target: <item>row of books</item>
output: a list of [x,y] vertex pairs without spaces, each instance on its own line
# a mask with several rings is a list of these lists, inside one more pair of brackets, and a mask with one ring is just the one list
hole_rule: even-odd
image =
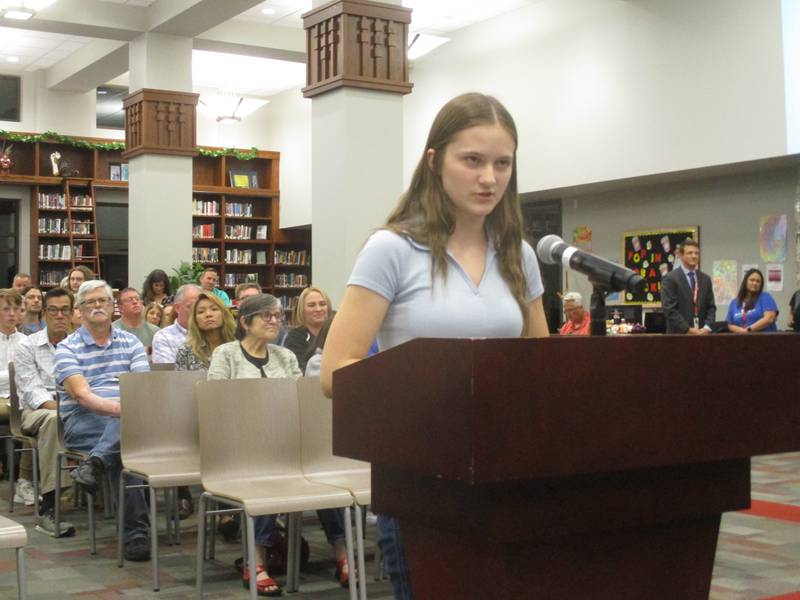
[[48,270],[42,270],[39,274],[39,285],[58,286],[63,278],[67,276],[68,271],[60,270],[56,271]]
[[192,202],[192,211],[194,215],[215,216],[219,216],[220,202],[216,200],[208,201],[210,200],[199,200],[194,198]]
[[[266,265],[267,261],[267,255],[266,251],[256,251],[239,249],[233,248],[235,249],[226,249],[225,254],[225,262],[233,264],[253,264]],[[253,255],[255,255],[255,264],[253,261]]]
[[[249,225],[225,225],[225,238],[228,239],[244,240],[253,239],[253,227]],[[268,239],[268,225],[259,225],[255,227],[255,239],[262,240]]]
[[79,208],[88,209],[92,208],[93,204],[92,197],[89,195],[77,195],[70,197],[70,203],[72,208]]
[[308,284],[308,278],[306,274],[292,273],[281,273],[275,275],[275,287],[306,287]]
[[192,247],[192,262],[219,262],[219,248],[214,248]]
[[74,254],[75,258],[81,259],[85,256],[93,256],[90,244],[77,244],[73,245],[65,244],[39,244],[39,259],[44,260],[71,260]]
[[225,212],[226,216],[230,216],[253,217],[253,205],[250,203],[226,203],[225,208]]
[[298,303],[298,296],[292,296],[282,295],[277,297],[281,304],[285,310],[294,310]]
[[195,239],[211,239],[215,238],[216,234],[216,227],[214,223],[210,224],[206,224],[196,225],[192,227],[192,237]]
[[91,235],[93,230],[91,230],[93,223],[90,221],[79,221],[73,220],[71,224],[72,235]]
[[38,207],[41,209],[66,209],[66,198],[64,194],[56,193],[46,193],[40,192],[38,199]]
[[306,265],[311,264],[306,250],[297,251],[295,250],[276,250],[274,252],[274,264],[293,265]]
[[254,282],[258,283],[258,272],[254,273],[226,273],[224,277],[224,287],[234,287],[241,283],[250,282]]
[[52,218],[40,217],[38,220],[38,232],[41,234],[64,234],[68,233],[68,218]]

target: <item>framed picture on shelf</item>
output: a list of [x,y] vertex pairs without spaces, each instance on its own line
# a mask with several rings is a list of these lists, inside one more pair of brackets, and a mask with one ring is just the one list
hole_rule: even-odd
[[246,188],[258,188],[258,176],[257,172],[252,170],[230,169],[229,171],[230,183],[231,187]]
[[[113,181],[122,181],[121,172],[121,163],[109,163],[109,179]],[[126,174],[127,172],[127,164],[126,166]]]
[[121,181],[128,181],[128,176],[129,172],[128,167],[128,163],[121,163],[120,167],[121,177]]

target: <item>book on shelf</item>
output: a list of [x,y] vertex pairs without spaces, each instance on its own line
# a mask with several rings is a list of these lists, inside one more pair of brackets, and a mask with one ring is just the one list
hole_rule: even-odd
[[226,249],[225,254],[225,262],[233,264],[252,264],[252,251],[248,249],[244,250],[236,248],[231,249]]
[[217,200],[201,200],[194,198],[192,202],[192,211],[194,216],[219,216],[220,206],[220,202]]
[[256,254],[256,264],[263,265],[267,263],[266,255],[266,251],[257,251]]
[[77,195],[75,196],[71,196],[70,200],[71,208],[75,210],[90,210],[93,206],[92,197],[89,195]]
[[56,286],[60,285],[61,280],[68,275],[68,271],[64,270],[53,271],[49,270],[42,270],[39,275],[39,284],[45,286]]
[[195,239],[211,239],[215,238],[216,230],[216,225],[212,223],[210,224],[206,224],[196,225],[192,227],[192,237]]
[[295,309],[298,303],[299,296],[281,295],[277,297],[286,311],[291,311]]
[[91,221],[80,221],[73,219],[72,222],[72,235],[91,235],[92,233],[91,229],[93,224]]
[[308,279],[307,275],[298,273],[277,273],[275,276],[275,288],[288,287],[307,287],[308,283]]
[[192,247],[192,258],[193,262],[219,262],[219,248]]
[[250,203],[239,203],[227,202],[225,206],[225,212],[226,216],[251,217],[253,216],[253,205]]
[[268,225],[258,225],[256,228],[256,239],[261,240],[265,240],[269,239]]
[[41,209],[66,209],[66,198],[64,194],[60,193],[49,193],[39,192],[38,207]]
[[281,265],[288,265],[307,266],[308,264],[307,250],[280,250],[276,249],[274,252],[274,263]]
[[68,219],[64,218],[38,218],[38,233],[43,234],[68,234]]
[[225,239],[242,240],[247,240],[252,239],[252,226],[246,225],[225,225]]
[[224,277],[224,287],[234,287],[239,284],[253,282],[258,283],[258,272],[252,273],[226,273]]

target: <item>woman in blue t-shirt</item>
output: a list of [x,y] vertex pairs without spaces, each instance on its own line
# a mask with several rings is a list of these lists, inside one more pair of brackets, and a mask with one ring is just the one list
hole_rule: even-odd
[[773,297],[767,292],[763,291],[764,283],[763,274],[757,269],[750,269],[745,274],[737,298],[730,302],[726,320],[730,331],[734,333],[767,332],[777,332],[776,320],[778,312],[778,307]]
[[[366,357],[373,339],[377,337],[381,352],[416,337],[545,337],[549,333],[542,305],[543,288],[536,258],[530,245],[522,240],[522,224],[516,178],[517,131],[509,112],[493,97],[475,93],[458,96],[446,104],[437,115],[409,187],[382,228],[370,237],[357,259],[337,315],[333,321],[323,353],[321,375],[324,392],[331,396],[332,372]],[[380,516],[378,522],[381,547],[397,600],[413,599],[400,530],[395,519]]]

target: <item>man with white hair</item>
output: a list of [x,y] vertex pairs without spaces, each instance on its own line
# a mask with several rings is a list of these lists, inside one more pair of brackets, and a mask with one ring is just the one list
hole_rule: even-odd
[[176,321],[171,325],[160,330],[153,335],[152,350],[152,363],[174,363],[178,349],[184,344],[188,336],[188,325],[192,307],[202,289],[198,286],[193,284],[185,284],[176,291],[174,304],[177,315]]
[[[149,371],[149,367],[143,345],[135,336],[125,331],[112,327],[113,297],[111,287],[103,280],[90,280],[81,284],[77,293],[76,303],[80,310],[83,325],[57,346],[55,356],[56,385],[60,403],[59,411],[64,427],[64,443],[66,448],[90,453],[89,457],[70,473],[73,479],[89,493],[96,494],[105,475],[109,477],[113,492],[108,500],[115,501],[118,496],[117,489],[121,467],[120,452],[120,427],[119,376],[124,373]],[[126,490],[124,525],[125,558],[134,561],[142,561],[150,559],[148,508],[141,488]]]
[[560,335],[590,335],[590,315],[583,307],[583,302],[581,294],[576,292],[569,292],[562,297],[563,304],[566,320],[560,331]]

